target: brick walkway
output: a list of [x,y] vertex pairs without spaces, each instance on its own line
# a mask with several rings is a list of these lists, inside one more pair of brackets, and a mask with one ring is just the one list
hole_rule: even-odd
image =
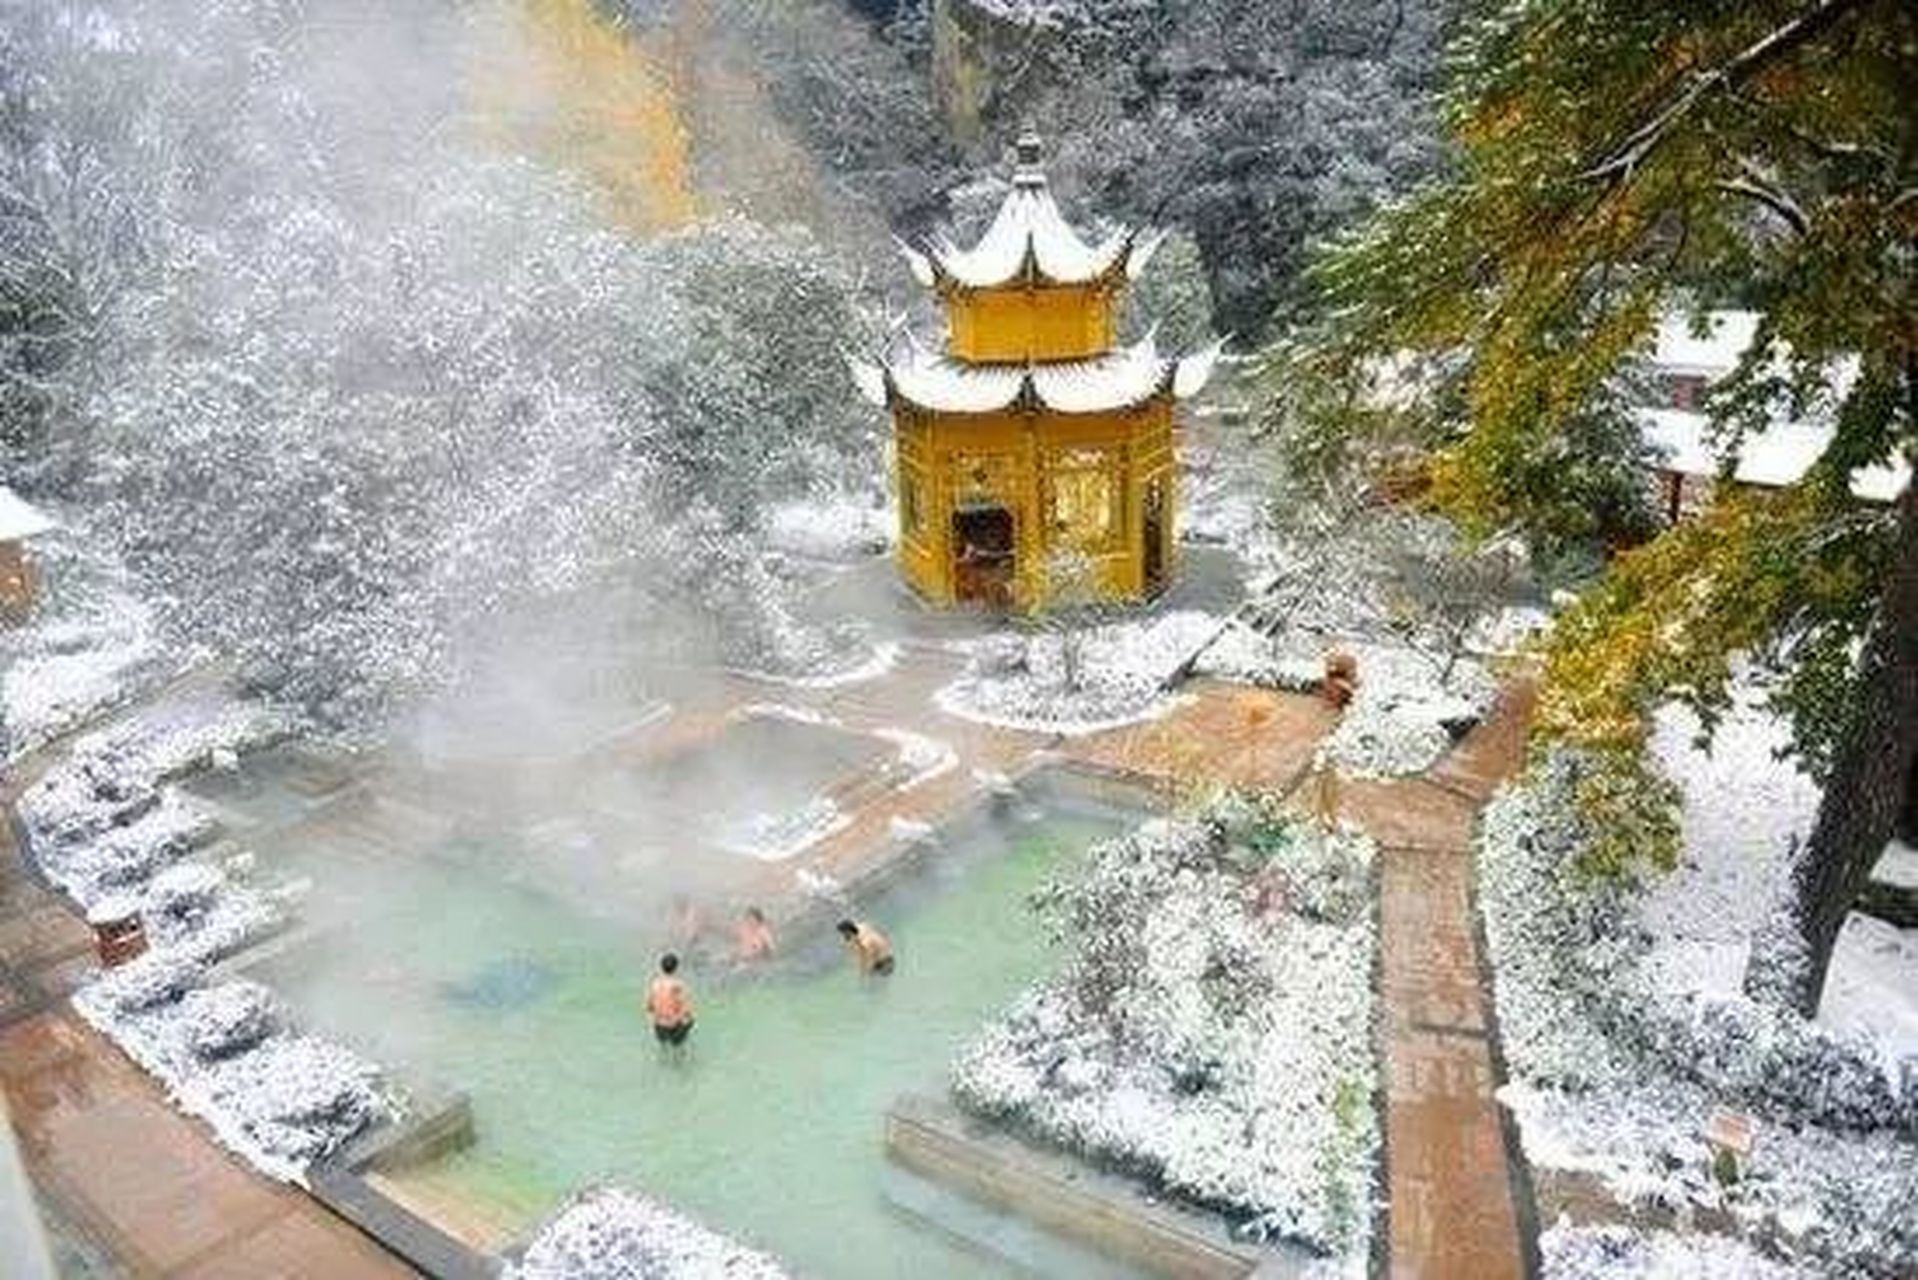
[[1522,1217],[1530,1214],[1529,1194],[1516,1183],[1494,1090],[1498,1084],[1496,1044],[1472,900],[1470,838],[1478,807],[1500,780],[1520,768],[1532,700],[1529,685],[1509,687],[1492,716],[1424,779],[1344,785],[1340,812],[1372,832],[1380,845],[1381,1026],[1386,1077],[1386,1129],[1390,1275],[1396,1278],[1503,1280],[1529,1271]]
[[21,869],[8,832],[0,823],[0,1083],[25,1165],[46,1207],[57,1250],[82,1273],[199,1280],[383,1280],[415,1274],[303,1192],[256,1176],[174,1108],[140,1070],[71,1013],[64,999],[93,970],[89,931]]

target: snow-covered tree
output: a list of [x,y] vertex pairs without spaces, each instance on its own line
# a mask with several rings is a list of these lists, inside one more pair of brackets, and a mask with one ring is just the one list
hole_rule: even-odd
[[[1458,160],[1445,179],[1381,215],[1327,261],[1322,276],[1332,321],[1323,352],[1347,373],[1407,349],[1473,353],[1462,399],[1470,426],[1438,451],[1435,493],[1455,514],[1482,529],[1534,523],[1563,510],[1570,470],[1553,465],[1674,294],[1736,295],[1765,314],[1737,369],[1707,403],[1727,446],[1774,417],[1828,407],[1831,437],[1799,486],[1768,501],[1729,494],[1706,519],[1684,523],[1618,562],[1553,633],[1540,721],[1548,733],[1605,754],[1615,773],[1608,794],[1641,794],[1651,709],[1670,696],[1689,700],[1710,718],[1727,708],[1734,662],[1743,654],[1776,659],[1791,681],[1801,756],[1825,777],[1824,801],[1788,903],[1787,987],[1793,1005],[1814,1012],[1837,932],[1891,832],[1918,756],[1918,489],[1874,508],[1856,502],[1850,483],[1856,468],[1908,461],[1918,452],[1918,365],[1911,334],[1909,99],[1916,28],[1909,9],[1845,0],[1719,8],[1591,3],[1488,8],[1462,35],[1448,114]],[[1776,992],[1761,954],[1753,989]]]
[[[463,635],[527,601],[611,575],[661,584],[746,562],[759,500],[805,487],[816,473],[872,487],[883,469],[874,423],[844,390],[838,351],[861,343],[862,314],[851,277],[804,232],[724,219],[645,245],[603,226],[574,182],[521,157],[491,153],[458,128],[457,78],[398,74],[409,41],[455,51],[484,17],[423,6],[380,24],[341,24],[264,0],[83,5],[65,20],[12,29],[34,84],[25,122],[40,186],[18,236],[104,268],[67,272],[87,325],[60,360],[52,430],[7,430],[21,471],[107,534],[160,598],[176,639],[237,657],[249,676],[337,722],[363,721],[396,696],[437,682]],[[819,653],[775,598],[782,586],[760,574],[740,601],[785,619],[740,633],[782,636],[760,661]]]

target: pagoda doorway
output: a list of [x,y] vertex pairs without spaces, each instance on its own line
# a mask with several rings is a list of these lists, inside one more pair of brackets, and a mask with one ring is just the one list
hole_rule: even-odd
[[959,508],[953,515],[954,597],[959,602],[1000,609],[1012,607],[1016,564],[1015,520],[1011,512],[1002,506],[979,505]]

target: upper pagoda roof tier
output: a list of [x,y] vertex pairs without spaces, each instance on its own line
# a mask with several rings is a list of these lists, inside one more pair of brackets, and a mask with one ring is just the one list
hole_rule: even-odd
[[20,541],[40,535],[57,527],[55,521],[17,495],[10,487],[0,484],[0,542]]
[[868,399],[883,408],[898,400],[925,410],[952,413],[992,413],[1026,403],[1063,413],[1092,413],[1127,409],[1166,393],[1180,400],[1195,394],[1208,383],[1224,343],[1216,343],[1180,360],[1162,357],[1150,336],[1138,343],[1091,359],[1010,365],[978,365],[955,360],[909,340],[900,355],[878,363],[848,359],[855,382]]
[[1159,233],[1127,229],[1115,231],[1095,245],[1087,243],[1060,213],[1039,163],[1039,141],[1028,134],[1017,141],[1018,162],[1011,191],[982,238],[970,249],[962,248],[942,233],[933,237],[924,254],[908,246],[904,251],[915,276],[928,288],[944,281],[968,288],[991,288],[1031,280],[1063,285],[1092,283],[1122,270],[1128,278],[1137,278],[1163,238]]

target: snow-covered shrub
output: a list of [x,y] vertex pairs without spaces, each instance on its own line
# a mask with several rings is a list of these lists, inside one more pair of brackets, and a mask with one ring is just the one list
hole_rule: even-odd
[[1373,1078],[1370,975],[1375,938],[1368,892],[1352,893],[1354,878],[1369,887],[1370,842],[1352,833],[1273,825],[1262,806],[1227,800],[1189,819],[1159,820],[1096,847],[1079,877],[1041,890],[1034,902],[1070,949],[1064,970],[1022,995],[955,1063],[951,1088],[960,1104],[1145,1178],[1169,1194],[1227,1212],[1250,1236],[1295,1238],[1330,1254],[1362,1255],[1370,1232],[1372,1167],[1378,1137],[1370,1100]]
[[151,951],[123,965],[108,971],[87,988],[89,998],[118,1013],[136,1014],[179,1001],[200,982],[204,975],[204,966],[191,959],[163,952]]
[[212,1065],[203,1084],[222,1104],[222,1115],[264,1149],[304,1166],[337,1150],[387,1110],[377,1084],[377,1068],[345,1048],[308,1036],[272,1036],[250,1050]]
[[102,895],[143,886],[155,873],[206,841],[216,830],[209,816],[169,782],[211,765],[215,758],[257,747],[283,736],[292,727],[286,717],[253,703],[238,702],[214,692],[187,703],[165,705],[112,728],[84,736],[20,799],[19,810],[30,852],[45,875],[84,905]]
[[100,977],[75,994],[73,1008],[156,1078],[180,1108],[207,1121],[225,1144],[268,1175],[299,1182],[313,1162],[333,1153],[376,1120],[393,1114],[398,1104],[380,1087],[377,1068],[344,1048],[286,1030],[282,1006],[264,987],[244,979],[204,988],[205,967],[190,948],[154,951]]
[[720,1280],[782,1280],[788,1274],[772,1257],[740,1246],[665,1205],[619,1188],[601,1188],[578,1194],[540,1230],[517,1267],[509,1272],[513,1280]]
[[145,901],[150,924],[161,921],[191,924],[204,918],[225,886],[226,878],[219,868],[203,863],[186,863],[171,867],[154,875],[147,888]]
[[252,1048],[283,1026],[285,1009],[271,991],[254,981],[237,980],[187,993],[181,1001],[182,1034],[188,1048],[203,1061],[223,1059]]
[[160,929],[149,926],[149,936],[176,950],[209,964],[236,954],[245,947],[268,935],[284,923],[284,912],[274,898],[250,888],[230,884],[216,896],[206,912],[196,919]]

